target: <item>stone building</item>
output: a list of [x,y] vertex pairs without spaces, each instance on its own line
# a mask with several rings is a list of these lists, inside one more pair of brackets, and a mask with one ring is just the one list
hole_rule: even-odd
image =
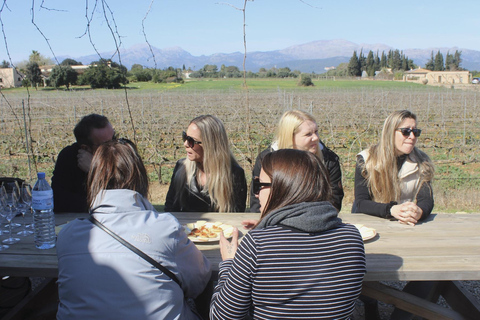
[[25,77],[16,70],[17,69],[11,68],[0,68],[0,88],[8,88],[21,87],[22,85],[22,79]]
[[430,85],[457,84],[469,84],[471,80],[471,76],[469,71],[432,71],[421,68],[416,69],[404,72],[403,80],[410,82],[416,82]]

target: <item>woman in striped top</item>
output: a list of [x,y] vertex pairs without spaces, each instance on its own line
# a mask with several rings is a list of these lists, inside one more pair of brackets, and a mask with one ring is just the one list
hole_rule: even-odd
[[337,215],[337,211],[328,200],[331,196],[331,190],[326,169],[322,162],[312,153],[293,149],[282,149],[266,155],[262,162],[262,168],[259,179],[254,181],[254,191],[260,202],[261,217],[255,228],[246,234],[238,247],[238,230],[234,231],[231,243],[221,236],[220,245],[222,260],[219,267],[219,280],[212,299],[210,310],[210,319],[243,319],[250,316],[256,319],[348,319],[353,312],[356,300],[360,295],[365,268],[365,256],[363,242],[358,230],[352,225],[343,224]]

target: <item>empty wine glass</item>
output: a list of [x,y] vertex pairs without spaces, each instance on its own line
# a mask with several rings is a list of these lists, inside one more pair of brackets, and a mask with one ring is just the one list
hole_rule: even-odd
[[17,194],[14,192],[6,192],[5,199],[5,201],[7,206],[7,210],[3,210],[2,216],[6,218],[9,223],[9,238],[6,239],[2,241],[5,244],[12,244],[16,243],[20,241],[20,240],[21,239],[12,237],[12,219],[14,218],[17,213],[17,209],[18,199]]
[[[4,211],[8,210],[6,202],[6,197],[5,199],[6,194],[5,189],[2,184],[2,186],[0,188],[0,216],[3,218],[6,214],[6,212]],[[0,252],[9,248],[9,246],[0,244]],[[2,235],[2,231],[0,229],[0,235]]]
[[26,212],[31,212],[32,194],[32,190],[31,186],[27,183],[23,182],[21,187],[20,190],[20,196],[18,206],[18,210],[19,210],[23,217],[23,230],[17,233],[17,235],[23,236],[27,236],[33,234],[33,232],[29,230],[26,229],[25,216]]
[[[17,201],[20,197],[20,188],[17,181],[15,180],[11,181],[7,181],[3,183],[4,188],[6,193],[10,193],[12,192],[16,195]],[[21,226],[19,223],[13,223],[12,226],[13,228],[17,228]],[[8,228],[10,227],[10,222],[9,224],[5,226]]]

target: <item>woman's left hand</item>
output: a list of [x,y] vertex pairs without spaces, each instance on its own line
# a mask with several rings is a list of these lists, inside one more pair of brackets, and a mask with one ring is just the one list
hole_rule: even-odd
[[223,261],[229,259],[233,259],[237,250],[238,246],[238,229],[235,227],[232,233],[232,237],[231,241],[227,240],[223,234],[223,233],[224,232],[220,233],[220,238],[219,242],[221,255]]

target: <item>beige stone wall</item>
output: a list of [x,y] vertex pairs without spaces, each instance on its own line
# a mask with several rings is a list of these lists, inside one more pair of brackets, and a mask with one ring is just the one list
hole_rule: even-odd
[[12,68],[0,68],[0,87],[4,88],[8,88],[19,87],[23,84],[21,82],[22,78],[23,77]]
[[466,84],[470,83],[470,76],[469,71],[434,71],[427,73],[426,77],[428,80],[428,84]]

